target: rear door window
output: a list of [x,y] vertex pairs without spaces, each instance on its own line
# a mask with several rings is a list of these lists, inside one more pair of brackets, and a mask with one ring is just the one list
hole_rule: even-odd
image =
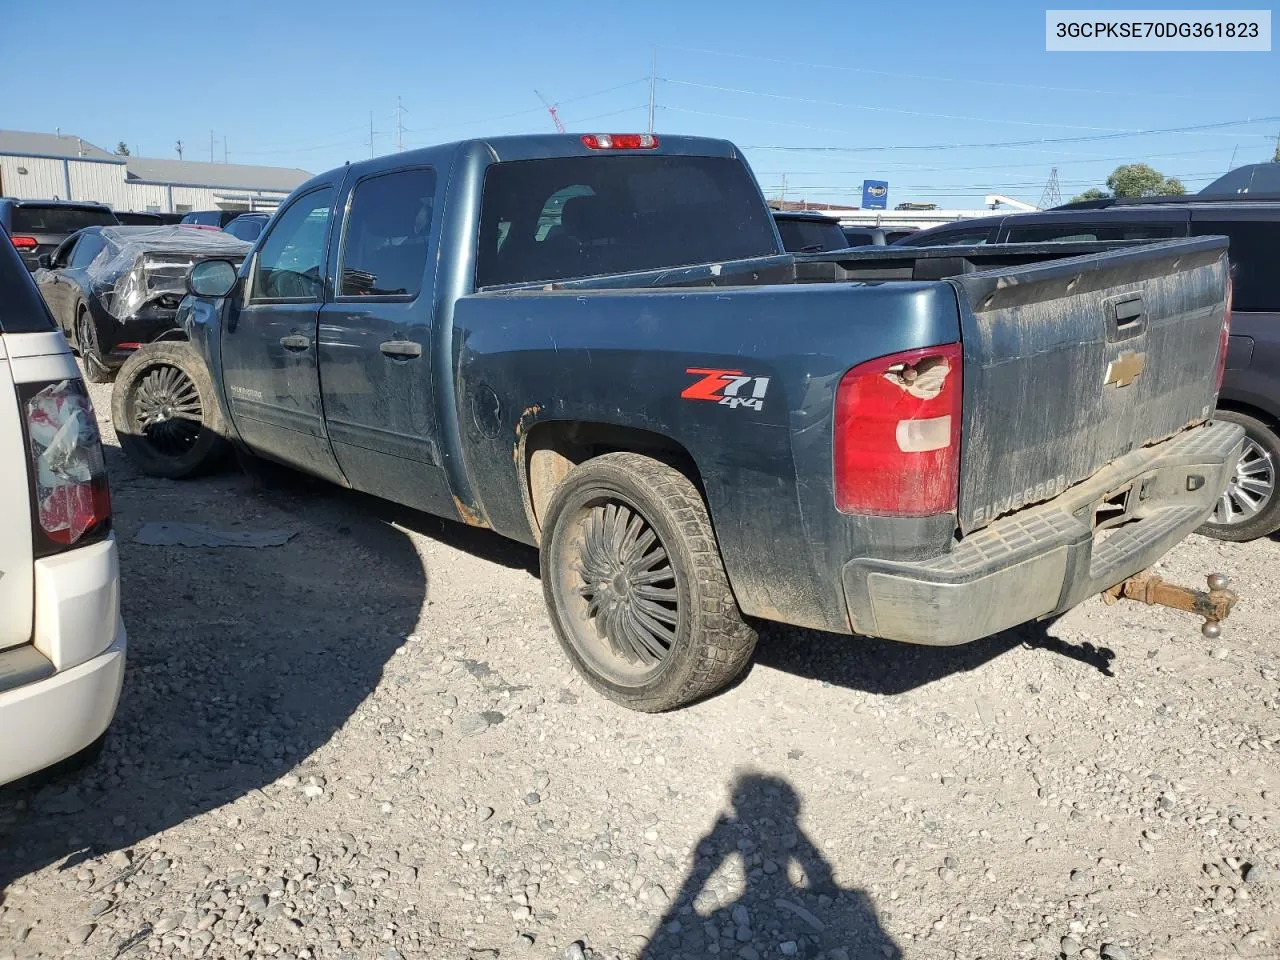
[[73,269],[87,267],[105,247],[105,242],[101,236],[93,231],[81,235],[72,252],[67,264],[68,267]]
[[497,163],[489,167],[483,187],[477,286],[559,280],[778,254],[772,218],[747,168],[739,160],[713,157],[628,155],[546,159]]
[[1147,223],[1090,223],[1089,222],[1069,222],[1020,226],[1014,225],[1009,228],[1006,242],[1014,243],[1094,241],[1133,240],[1155,240],[1186,236],[1185,225],[1181,222]]
[[44,206],[23,204],[14,208],[12,216],[14,233],[40,233],[69,234],[89,226],[115,225],[118,221],[110,211],[91,208],[80,208],[61,206]]
[[1199,221],[1193,222],[1192,229],[1195,235],[1226,235],[1230,241],[1228,256],[1233,268],[1232,310],[1260,312],[1280,312],[1280,221]]
[[384,174],[359,181],[353,192],[343,241],[339,297],[384,296],[414,298],[420,292],[426,265],[437,175],[428,167]]
[[824,222],[815,220],[784,218],[778,218],[777,225],[785,249],[790,252],[817,252],[844,249],[852,245],[846,238],[844,232],[835,221]]
[[0,334],[47,332],[56,329],[52,319],[34,281],[10,241],[7,233],[0,226]]
[[964,229],[952,231],[939,231],[936,235],[929,231],[921,231],[899,241],[901,245],[924,246],[972,245],[982,245],[994,242],[997,226],[987,226],[979,228]]

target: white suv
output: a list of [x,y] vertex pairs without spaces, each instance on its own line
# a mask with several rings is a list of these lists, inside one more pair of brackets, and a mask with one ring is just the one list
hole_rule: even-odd
[[118,563],[103,456],[94,412],[74,360],[4,229],[0,227],[0,785],[89,751],[98,745],[116,710],[123,675],[126,635],[120,615]]

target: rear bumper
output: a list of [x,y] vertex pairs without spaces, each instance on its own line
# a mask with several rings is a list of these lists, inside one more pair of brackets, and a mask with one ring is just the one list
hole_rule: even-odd
[[[856,558],[845,565],[841,576],[852,625],[859,634],[920,644],[947,645],[966,643],[1037,618],[1054,615],[1150,566],[1207,518],[1242,451],[1243,431],[1233,424],[1214,423],[1182,432],[1168,441],[1127,454],[1049,503],[1020,510],[963,539],[949,554],[913,563]],[[1121,501],[1125,524],[1100,531],[1094,528],[1100,505]]]
[[0,785],[52,765],[93,743],[108,726],[118,703],[125,658],[126,635],[120,612],[118,559],[114,535],[105,540],[35,561],[35,629],[30,643],[0,651]]
[[[123,623],[117,618],[115,638],[104,652],[74,667],[0,693],[0,784],[7,783],[57,763],[90,745],[107,729],[117,707],[123,678],[127,636]],[[0,653],[0,660],[22,654],[32,658],[41,656],[29,646]]]

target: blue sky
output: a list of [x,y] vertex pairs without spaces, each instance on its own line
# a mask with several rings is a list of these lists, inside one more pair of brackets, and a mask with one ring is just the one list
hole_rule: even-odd
[[0,50],[8,78],[26,78],[21,93],[0,100],[0,128],[72,132],[110,150],[121,138],[147,156],[173,157],[180,138],[187,158],[209,160],[212,129],[215,157],[318,171],[369,155],[369,115],[372,110],[376,153],[395,150],[395,101],[402,99],[405,147],[475,136],[552,130],[535,90],[556,103],[569,130],[631,131],[645,129],[651,54],[657,49],[656,130],[726,137],[742,145],[768,194],[778,196],[785,174],[788,198],[855,202],[863,178],[888,179],[891,203],[917,199],[975,208],[990,191],[1038,202],[1051,168],[1057,166],[1064,199],[1103,180],[1119,162],[1145,161],[1197,189],[1234,164],[1270,159],[1280,121],[1204,131],[1013,147],[920,148],[1096,136],[1121,131],[1166,129],[1280,114],[1280,53],[1046,53],[1043,6],[1020,3],[677,3],[658,0],[622,5],[544,0],[534,3],[337,2],[333,0],[222,0],[215,4],[63,2],[10,4]]

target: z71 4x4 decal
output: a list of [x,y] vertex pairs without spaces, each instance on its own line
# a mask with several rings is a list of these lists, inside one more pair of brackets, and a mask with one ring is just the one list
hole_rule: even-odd
[[698,377],[696,381],[682,391],[681,398],[714,402],[731,408],[746,407],[758,411],[762,410],[770,379],[765,377],[745,375],[739,370],[700,368],[688,368],[685,373]]

